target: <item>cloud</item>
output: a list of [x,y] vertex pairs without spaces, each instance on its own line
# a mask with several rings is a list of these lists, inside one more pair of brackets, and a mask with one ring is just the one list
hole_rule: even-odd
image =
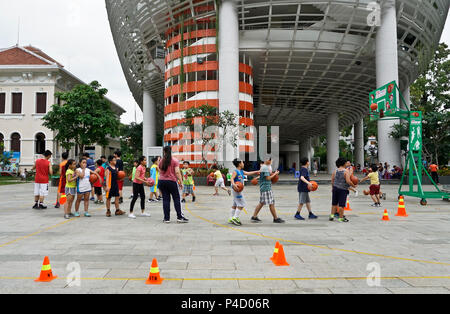
[[142,122],[142,114],[131,94],[123,73],[117,54],[110,29],[104,0],[71,0],[67,1],[55,0],[24,0],[6,1],[2,0],[0,4],[0,47],[5,48],[17,44],[18,22],[20,17],[20,45],[25,46],[30,44],[40,49],[65,66],[65,68],[86,83],[97,80],[110,91],[107,96],[127,111],[122,117],[122,122],[127,123],[134,122],[135,116],[135,110],[137,106],[137,121]]

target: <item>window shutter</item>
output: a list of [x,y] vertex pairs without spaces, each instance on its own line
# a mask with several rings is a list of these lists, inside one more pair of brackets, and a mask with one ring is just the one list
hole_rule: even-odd
[[15,114],[21,114],[22,112],[22,93],[12,93],[12,113]]
[[4,114],[6,110],[6,93],[0,93],[0,114]]
[[37,93],[36,96],[36,113],[39,114],[45,114],[46,112],[47,94],[45,93]]

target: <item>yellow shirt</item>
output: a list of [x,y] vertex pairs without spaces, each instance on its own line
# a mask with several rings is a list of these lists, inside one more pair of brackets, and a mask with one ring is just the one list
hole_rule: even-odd
[[370,178],[371,185],[379,185],[380,183],[379,181],[379,177],[378,172],[373,172],[368,174],[369,180]]
[[216,180],[217,180],[221,178],[222,178],[222,173],[218,170],[214,173]]
[[66,172],[66,187],[69,188],[76,188],[76,180],[75,180],[71,182],[69,182],[69,178],[72,178],[73,174],[74,176],[74,171],[70,169],[69,168]]

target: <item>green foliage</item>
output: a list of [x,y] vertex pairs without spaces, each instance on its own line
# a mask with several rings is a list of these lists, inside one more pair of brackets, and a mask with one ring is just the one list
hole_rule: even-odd
[[[11,164],[12,154],[8,153],[1,153],[0,156],[0,166],[3,167],[9,166]],[[0,143],[1,147],[0,148],[3,148],[4,146],[4,144],[2,143]],[[0,151],[3,151],[3,149],[0,149]]]
[[120,121],[116,114],[112,111],[110,103],[104,97],[107,93],[107,89],[101,88],[101,86],[96,80],[88,85],[78,85],[68,92],[54,94],[61,99],[63,105],[54,104],[51,109],[43,119],[43,125],[53,131],[58,132],[54,139],[59,142],[64,149],[68,150],[76,145],[81,153],[84,149],[84,147],[96,144],[104,146],[108,145],[108,136],[116,138],[119,134],[119,129]]
[[435,53],[434,59],[430,63],[427,70],[419,76],[415,83],[411,85],[411,110],[423,111],[423,135],[424,157],[428,162],[435,162],[439,164],[446,164],[449,158],[450,144],[450,61],[450,49],[445,43],[441,43]]
[[142,150],[143,142],[142,138],[143,130],[143,123],[138,124],[136,123],[132,123],[128,125],[121,124],[120,129],[120,133],[121,137],[120,142],[121,146],[121,150],[123,154],[130,154],[135,159],[139,158],[143,154]]

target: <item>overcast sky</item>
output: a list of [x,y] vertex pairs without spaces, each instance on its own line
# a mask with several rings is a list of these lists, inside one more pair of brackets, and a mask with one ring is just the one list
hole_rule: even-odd
[[[130,92],[120,65],[112,37],[107,16],[104,0],[0,0],[0,48],[12,47],[17,43],[18,23],[20,16],[20,45],[25,46],[30,44],[42,50],[56,60],[64,65],[66,69],[82,80],[87,83],[97,79],[109,92],[107,96],[127,111],[122,117],[122,123],[130,123],[135,121],[135,111],[138,123],[142,121],[142,114]],[[450,47],[450,20],[448,18],[441,41],[446,42]]]

